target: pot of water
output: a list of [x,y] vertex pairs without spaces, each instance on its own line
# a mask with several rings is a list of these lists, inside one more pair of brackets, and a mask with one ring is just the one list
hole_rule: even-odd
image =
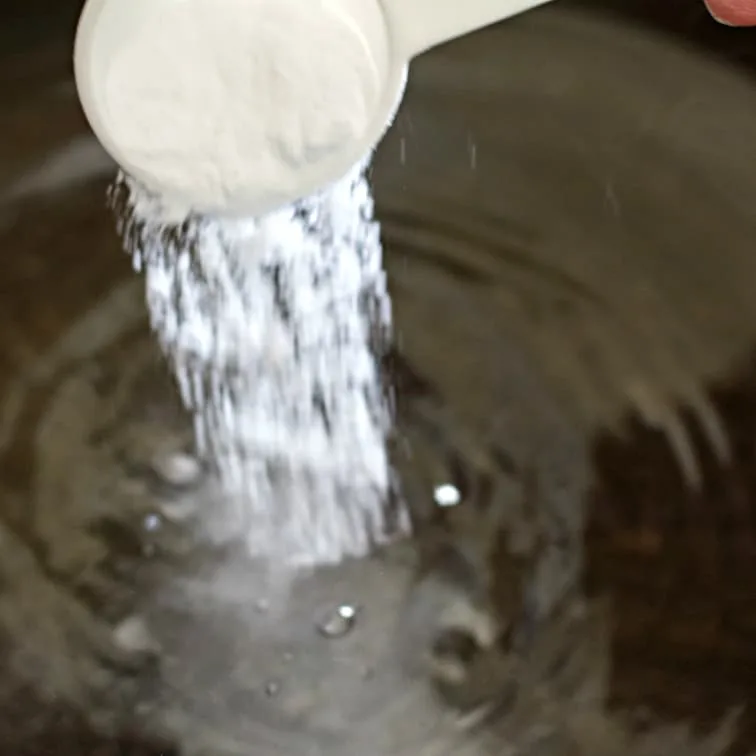
[[751,718],[737,710],[753,696],[753,619],[747,578],[754,566],[753,381],[750,359],[756,328],[752,210],[756,189],[748,157],[756,136],[756,89],[747,72],[724,60],[733,47],[703,15],[683,43],[638,4],[611,19],[587,2],[550,6],[430,52],[415,61],[402,108],[369,167],[360,165],[328,196],[313,197],[282,214],[221,229],[197,215],[171,230],[150,225],[143,188],[121,178],[86,126],[68,68],[76,3],[48,13],[45,28],[30,17],[7,22],[19,51],[1,56],[0,234],[6,262],[0,326],[0,743],[9,753],[266,754],[665,754],[724,753],[731,742],[747,747]]

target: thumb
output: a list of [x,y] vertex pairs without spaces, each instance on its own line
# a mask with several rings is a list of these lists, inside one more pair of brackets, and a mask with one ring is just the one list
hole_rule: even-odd
[[719,21],[726,24],[734,26],[756,26],[756,0],[705,0],[707,6],[712,15]]

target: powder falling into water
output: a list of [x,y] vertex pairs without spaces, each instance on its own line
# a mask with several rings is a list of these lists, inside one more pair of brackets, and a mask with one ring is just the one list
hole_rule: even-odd
[[391,314],[382,264],[379,228],[373,220],[373,204],[365,174],[365,164],[330,189],[258,220],[190,216],[179,228],[162,222],[160,201],[126,176],[119,177],[111,196],[120,215],[120,230],[137,269],[144,270],[151,323],[174,369],[183,400],[194,416],[199,451],[216,464],[232,508],[209,516],[218,530],[245,538],[253,554],[296,567],[336,562],[347,556],[361,556],[406,525],[405,518],[387,507],[391,485],[385,439],[392,419],[377,363],[390,336]]

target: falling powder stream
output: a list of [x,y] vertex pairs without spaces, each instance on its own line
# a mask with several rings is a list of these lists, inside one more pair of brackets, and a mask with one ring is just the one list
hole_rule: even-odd
[[389,336],[391,314],[382,265],[379,229],[373,218],[373,207],[364,164],[330,189],[260,219],[221,219],[190,215],[180,227],[162,222],[160,201],[126,176],[119,177],[111,196],[119,215],[120,231],[137,268],[144,271],[152,326],[173,367],[184,402],[193,414],[199,451],[217,466],[230,508],[211,516],[246,540],[253,554],[297,567],[336,562],[347,556],[360,556],[406,525],[404,516],[388,507],[391,482],[385,442],[390,423],[389,403],[378,365]]

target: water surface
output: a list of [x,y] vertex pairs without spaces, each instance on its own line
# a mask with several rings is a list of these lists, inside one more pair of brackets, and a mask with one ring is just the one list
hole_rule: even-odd
[[[0,621],[5,641],[0,740],[16,753],[39,754],[51,740],[59,752],[89,733],[71,753],[117,752],[116,737],[128,738],[140,753],[232,754],[245,753],[488,754],[519,741],[523,753],[564,753],[570,738],[599,754],[618,746],[626,719],[652,730],[651,740],[616,752],[714,752],[677,731],[657,733],[655,720],[711,724],[748,698],[755,662],[746,576],[754,564],[751,384],[711,393],[745,373],[754,335],[753,177],[748,156],[756,134],[756,90],[746,75],[671,41],[553,7],[448,46],[418,61],[402,112],[376,159],[373,178],[383,229],[396,324],[396,346],[385,372],[397,388],[398,429],[391,449],[421,540],[305,579],[283,605],[257,567],[231,547],[204,544],[195,520],[220,494],[206,471],[176,484],[154,462],[192,449],[190,427],[146,324],[141,282],[130,271],[104,203],[107,162],[86,135],[65,68],[51,58],[0,115],[2,205],[0,235],[7,265],[0,305],[2,415]],[[483,634],[488,609],[511,621],[514,655],[491,655],[495,676],[477,675],[447,700],[434,695],[422,660],[437,636],[439,610],[462,608],[467,627]],[[451,533],[440,541],[470,556],[471,573],[456,583],[433,544],[442,514]],[[492,696],[499,708],[473,735],[458,712]],[[342,633],[321,631],[341,605],[354,607],[357,616]],[[444,484],[458,490],[462,504],[440,514],[433,493]],[[539,546],[524,568],[508,551],[532,535]],[[580,598],[587,584],[593,595],[614,595],[607,616]],[[492,606],[477,614],[467,610],[483,584],[492,586]],[[605,700],[622,705],[618,715],[604,716]],[[507,537],[492,538],[490,514]],[[630,438],[597,443],[610,432]]]

